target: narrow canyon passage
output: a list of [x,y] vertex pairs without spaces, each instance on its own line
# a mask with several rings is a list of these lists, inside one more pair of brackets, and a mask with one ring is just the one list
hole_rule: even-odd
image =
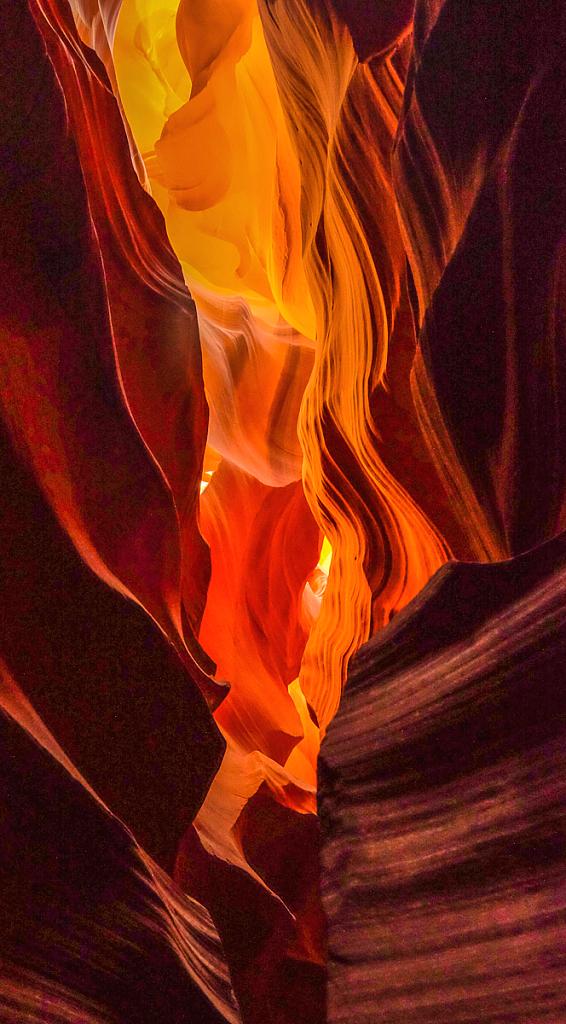
[[563,590],[565,509],[565,13],[560,2],[398,0],[0,0],[0,714],[1,805],[0,1020],[60,1024],[241,1021],[245,1024],[557,1023],[566,1018],[564,940]]

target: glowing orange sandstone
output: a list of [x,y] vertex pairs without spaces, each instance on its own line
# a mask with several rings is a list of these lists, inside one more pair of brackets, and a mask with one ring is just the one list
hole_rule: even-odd
[[[347,656],[378,626],[415,594],[447,555],[446,545],[382,464],[373,439],[368,400],[384,373],[404,263],[387,167],[401,94],[400,83],[388,65],[378,81],[357,63],[348,33],[328,15],[315,19],[305,5],[277,3],[274,19],[259,14],[254,2],[225,4],[184,2],[179,6],[127,0],[122,7],[114,44],[114,59],[125,110],[144,157],[153,192],[164,213],[171,238],[199,307],[205,364],[205,381],[211,405],[211,441],[222,456],[265,483],[280,485],[301,475],[295,422],[289,421],[286,472],[273,473],[283,451],[273,431],[291,406],[296,417],[301,395],[310,375],[299,420],[306,496],[318,522],[331,539],[336,556],[302,670],[302,684],[317,722],[323,726],[336,708]],[[372,218],[362,214],[352,184],[357,176],[372,194]],[[317,348],[313,374],[302,353],[313,343]],[[230,547],[230,507],[225,506],[225,544]],[[266,690],[255,672],[258,701]],[[216,601],[210,592],[207,616]],[[294,360],[293,373],[283,368]]]
[[[208,452],[201,489],[201,530],[211,550],[212,573],[199,640],[232,690],[214,714],[228,743],[227,759],[196,822],[211,851],[241,864],[234,828],[242,806],[265,780],[276,799],[298,810],[313,810],[319,740],[337,707],[348,659],[364,640],[413,597],[450,552],[441,535],[391,472],[397,457],[389,458],[372,411],[396,350],[388,354],[402,290],[405,261],[388,167],[403,85],[388,58],[374,72],[357,61],[349,32],[326,10],[311,10],[305,3],[274,0],[269,10],[251,0],[219,4],[213,0],[125,0],[112,24],[111,48],[117,88],[151,188],[197,305],[210,419]],[[324,534],[329,539],[323,556],[319,555]]]

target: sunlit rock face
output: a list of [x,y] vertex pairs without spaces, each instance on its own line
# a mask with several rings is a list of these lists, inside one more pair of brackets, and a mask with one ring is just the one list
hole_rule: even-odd
[[[362,640],[412,598],[449,555],[454,536],[461,553],[468,553],[416,425],[408,379],[414,344],[404,288],[404,257],[389,166],[402,95],[401,72],[390,63],[360,66],[347,27],[329,10],[287,5],[181,5],[170,9],[126,2],[122,7],[113,38],[114,68],[123,106],[198,310],[205,385],[210,409],[209,440],[214,471],[204,479],[200,524],[211,551],[212,574],[199,639],[232,689],[214,715],[230,748],[195,824],[205,850],[245,869],[246,862],[236,830],[239,816],[260,785],[293,811],[314,812],[318,741],[337,707],[348,659]],[[409,27],[405,16],[384,47],[388,55]],[[321,542],[325,534],[333,551],[329,574],[322,569]],[[406,440],[401,451],[394,434],[403,418]]]
[[[184,4],[170,9],[131,2],[122,5],[113,44],[116,73],[125,110],[144,158],[152,189],[199,309],[205,380],[211,411],[210,444],[219,455],[262,482],[279,487],[302,477],[311,514],[332,545],[333,563],[320,613],[312,628],[299,683],[322,729],[336,709],[347,659],[359,642],[410,599],[449,554],[440,526],[433,524],[389,468],[396,445],[375,443],[383,427],[373,422],[371,403],[381,400],[389,344],[403,286],[405,257],[398,228],[389,164],[402,96],[402,82],[390,61],[371,68],[359,65],[347,28],[328,10],[281,4],[228,6]],[[306,558],[301,586],[317,564]],[[407,28],[406,21],[390,38],[390,49]],[[419,461],[430,461],[422,445]],[[412,461],[409,443],[402,459]]]
[[[20,793],[11,768],[2,805],[4,864],[13,878],[0,1006],[8,1021],[243,1020],[246,1024],[429,1019],[534,1021],[560,1018],[558,926],[548,908],[561,876],[559,722],[548,710],[559,659],[534,649],[561,629],[551,592],[561,594],[561,542],[505,564],[562,530],[563,219],[563,11],[550,1],[527,15],[512,4],[375,3],[256,0],[2,0],[1,11],[0,241],[1,435],[0,702],[5,716],[0,752],[27,780]],[[514,663],[523,656],[540,670],[542,701],[532,707],[529,678]],[[25,850],[44,845],[50,863],[36,874]],[[529,866],[511,849],[539,831]],[[99,852],[82,860],[71,819]],[[51,936],[51,952],[25,928],[29,920]],[[321,788],[317,818],[317,760],[322,739]],[[67,879],[48,866],[55,860],[71,866]],[[499,972],[481,966],[496,948]],[[45,823],[40,808],[52,799],[57,807]],[[428,864],[444,893],[437,900]],[[341,703],[349,662],[359,650]],[[524,998],[516,974],[529,978]]]

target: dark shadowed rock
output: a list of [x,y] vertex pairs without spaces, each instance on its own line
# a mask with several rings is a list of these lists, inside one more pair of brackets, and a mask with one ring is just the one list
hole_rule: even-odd
[[520,1022],[526,1024],[562,1019],[566,1010],[566,810],[566,697],[564,660],[566,653],[566,536],[513,560],[489,565],[452,563],[440,570],[414,601],[360,651],[352,663],[340,708],[323,742],[319,766],[319,804],[323,833],[323,900],[329,927],[329,1022],[428,1024],[444,1021]]

